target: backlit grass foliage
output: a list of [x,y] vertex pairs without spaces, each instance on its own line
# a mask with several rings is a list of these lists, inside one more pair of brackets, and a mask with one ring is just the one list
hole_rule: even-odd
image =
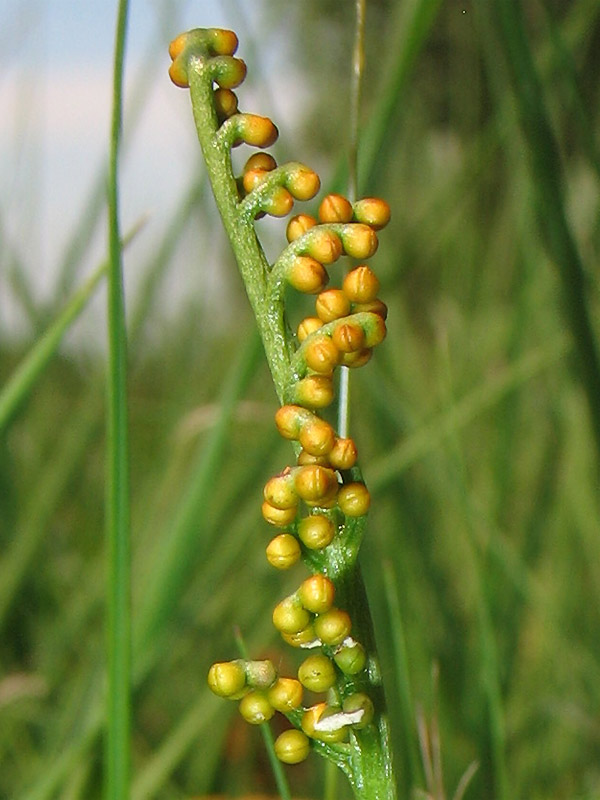
[[[451,797],[475,761],[465,798],[591,800],[600,796],[600,505],[598,491],[600,408],[597,367],[600,149],[600,7],[596,2],[380,0],[367,4],[367,52],[359,156],[360,194],[385,197],[394,211],[374,261],[389,314],[387,337],[370,363],[353,374],[350,424],[373,503],[361,560],[387,688],[400,797]],[[128,299],[131,481],[133,546],[133,799],[276,792],[261,736],[205,686],[212,661],[238,658],[234,622],[253,658],[269,658],[283,674],[295,674],[294,654],[280,643],[270,619],[275,603],[298,588],[298,574],[273,571],[263,555],[270,538],[260,514],[263,484],[289,461],[289,449],[272,424],[277,403],[247,304],[200,168],[192,164],[187,192],[150,255],[124,250],[125,269],[142,276],[136,295]],[[22,800],[101,797],[105,579],[104,524],[105,363],[97,347],[56,348],[50,335],[70,301],[79,314],[76,296],[95,264],[64,265],[70,288],[51,308],[35,308],[24,289],[38,269],[23,257],[21,282],[8,280],[14,258],[3,249],[1,287],[31,333],[0,338],[0,797]],[[253,55],[286,32],[281,54],[311,100],[274,148],[279,163],[295,158],[318,165],[324,190],[345,191],[350,61],[354,20],[350,3],[270,3],[269,25],[258,38],[241,23],[236,33],[266,98],[296,91]],[[288,771],[294,796],[318,798],[329,778],[320,759],[311,758]],[[162,314],[161,301],[183,260],[197,267],[178,313]],[[286,223],[267,223],[281,241]],[[165,31],[165,49],[179,29]],[[137,238],[152,235],[152,219]],[[261,98],[262,114],[276,112]],[[332,796],[346,797],[341,781]]]

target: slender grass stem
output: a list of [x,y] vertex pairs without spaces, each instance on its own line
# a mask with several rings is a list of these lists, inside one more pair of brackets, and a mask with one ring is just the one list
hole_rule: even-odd
[[358,155],[362,83],[365,59],[365,48],[366,0],[355,0],[355,36],[352,60],[350,127],[349,166],[348,189],[350,198],[352,201],[357,199],[359,191],[358,184]]
[[86,396],[82,405],[72,417],[73,425],[66,430],[59,445],[54,452],[52,468],[43,470],[17,525],[14,538],[5,546],[0,565],[0,630],[4,635],[10,623],[10,613],[17,603],[17,599],[48,532],[48,519],[55,509],[59,499],[67,490],[100,423],[102,408],[96,391],[90,391]]
[[[512,796],[506,756],[505,710],[502,697],[500,656],[491,610],[490,590],[487,582],[488,574],[486,567],[485,553],[481,554],[478,549],[475,530],[476,518],[472,506],[469,482],[460,439],[456,431],[450,431],[449,447],[457,494],[464,509],[464,516],[474,581],[474,602],[479,631],[481,688],[486,701],[488,746],[493,769],[494,796],[499,800],[508,800]],[[447,388],[450,404],[454,403],[452,386],[453,380],[450,357],[444,348],[443,355],[447,376]],[[437,762],[442,758],[437,750]],[[440,773],[439,769],[433,772]]]
[[415,737],[416,726],[416,718],[413,704],[407,651],[400,602],[395,578],[391,564],[387,561],[383,567],[384,589],[391,622],[392,640],[394,651],[394,658],[400,703],[400,718],[403,731],[404,751],[408,769],[408,783],[411,787],[415,787],[421,782],[423,775],[418,752],[418,743]]
[[107,730],[105,754],[105,776],[104,795],[107,800],[128,800],[130,787],[131,651],[130,547],[129,479],[126,368],[127,354],[119,212],[119,157],[121,141],[123,80],[128,10],[128,0],[119,0],[115,42],[113,87],[113,102],[108,189],[110,265],[108,275],[108,331],[109,341],[107,483],[106,514],[108,552],[108,574],[107,645],[108,655]]
[[[284,769],[275,752],[274,739],[271,729],[268,722],[260,724],[260,730],[278,791],[281,800],[291,800],[291,793]],[[240,630],[236,626],[235,631],[235,638],[240,656],[244,659],[249,659],[249,653]]]
[[187,585],[191,570],[212,543],[205,540],[199,542],[198,520],[202,514],[214,489],[215,474],[219,471],[232,416],[241,396],[255,372],[260,352],[259,338],[253,332],[247,338],[236,359],[232,364],[223,388],[220,400],[220,415],[208,439],[199,450],[191,472],[191,478],[180,499],[178,510],[171,523],[169,534],[162,542],[155,565],[156,576],[145,594],[137,616],[138,621],[134,642],[136,655],[147,657],[152,650],[153,642],[159,640],[164,628],[180,597],[181,587]]
[[[234,116],[227,119],[219,127],[213,93],[214,67],[202,51],[201,33],[192,32],[198,43],[198,53],[190,49],[174,57],[174,66],[178,68],[177,59],[185,54],[188,60],[185,81],[189,83],[195,124],[217,205],[236,258],[258,326],[279,399],[283,402],[294,396],[296,384],[308,371],[302,347],[297,347],[285,324],[283,287],[289,262],[298,250],[302,252],[311,231],[293,241],[271,268],[256,235],[253,222],[263,196],[279,183],[290,167],[274,169],[257,192],[253,190],[241,201],[232,169],[230,149],[239,133],[240,120]],[[322,751],[345,771],[359,800],[393,800],[396,796],[384,695],[374,645],[373,626],[356,559],[364,531],[365,513],[345,516],[336,547],[330,548],[329,563],[322,569],[336,581],[336,595],[353,620],[352,631],[356,630],[370,657],[370,667],[363,676],[344,683],[344,692],[362,687],[373,694],[378,720],[350,734],[350,744],[339,752],[321,742],[313,742],[314,749]],[[329,223],[326,231],[338,234],[341,242],[348,234],[346,223]],[[359,14],[359,57],[362,50],[362,30],[364,26],[364,14]],[[350,467],[354,481],[361,481],[359,467]],[[367,324],[371,315],[363,319],[358,311],[356,317]],[[311,554],[311,567],[320,559]]]
[[190,70],[190,86],[194,119],[199,142],[202,149],[216,202],[237,261],[259,329],[279,399],[283,401],[291,383],[290,364],[290,354],[281,304],[269,305],[266,288],[266,277],[269,267],[265,254],[258,240],[251,220],[238,213],[237,202],[237,189],[232,174],[230,149],[227,143],[218,141],[216,116],[212,104],[212,79],[199,60]]
[[381,92],[381,98],[371,113],[369,123],[365,126],[364,145],[361,149],[359,164],[360,182],[373,186],[377,184],[382,172],[389,163],[389,156],[395,138],[389,134],[395,129],[398,117],[404,105],[401,101],[416,60],[425,44],[442,5],[442,0],[412,0],[404,3],[398,3],[390,26],[395,40],[389,52],[393,54],[392,62],[382,71],[387,77]]
[[[358,198],[358,157],[360,104],[362,80],[365,59],[364,44],[365,32],[366,0],[356,0],[355,9],[356,9],[355,38],[352,62],[350,131],[348,182],[348,195],[351,202]],[[342,367],[340,371],[339,386],[338,415],[338,430],[340,437],[349,437],[350,385],[350,371],[348,367]]]
[[[65,307],[31,349],[2,388],[0,392],[0,431],[7,427],[15,414],[28,397],[32,389],[56,353],[64,336],[74,321],[87,306],[107,272],[109,265],[107,260],[97,267],[90,277],[74,293]],[[140,228],[140,222],[124,238],[121,246],[125,248]]]
[[325,768],[324,789],[323,796],[324,800],[336,800],[339,794],[339,779],[340,771],[334,762],[327,760],[325,763]]

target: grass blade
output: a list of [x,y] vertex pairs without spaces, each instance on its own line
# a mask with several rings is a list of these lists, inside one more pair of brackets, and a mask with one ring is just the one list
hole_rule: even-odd
[[102,416],[102,409],[96,393],[92,391],[87,396],[77,414],[73,414],[72,423],[65,432],[60,444],[55,453],[51,467],[44,470],[31,493],[27,506],[17,524],[14,536],[6,543],[0,565],[0,631],[4,632],[7,627],[7,617],[15,604],[15,600],[39,554],[40,547],[48,533],[49,519],[59,503],[75,473],[81,469],[81,461]]
[[396,17],[391,26],[397,33],[396,40],[390,52],[394,53],[394,61],[388,70],[389,78],[382,91],[381,98],[371,115],[371,119],[361,143],[361,152],[359,158],[359,186],[362,190],[366,187],[372,188],[377,182],[379,176],[388,163],[388,156],[394,145],[393,131],[396,124],[396,118],[402,105],[401,101],[403,92],[417,58],[426,41],[441,6],[441,0],[415,0],[398,5]]
[[121,248],[119,226],[118,166],[121,140],[123,77],[128,8],[128,0],[119,0],[114,55],[113,100],[108,198],[110,262],[108,288],[108,327],[109,343],[107,483],[106,514],[108,554],[107,619],[108,704],[107,711],[107,737],[105,751],[106,772],[104,794],[107,800],[128,800],[130,784],[131,664],[130,534],[126,362],[126,339]]
[[[31,390],[57,351],[62,338],[73,322],[85,308],[108,269],[108,262],[102,262],[90,277],[73,295],[64,309],[47,330],[38,340],[0,392],[0,431],[7,427],[14,415],[26,400]],[[141,223],[138,223],[123,240],[122,247],[126,246],[139,230]]]
[[408,769],[408,785],[413,789],[421,782],[422,776],[417,741],[415,737],[416,723],[416,717],[413,705],[407,653],[401,609],[397,589],[397,583],[392,566],[389,562],[384,562],[383,569],[384,589],[390,617],[394,654],[394,659],[399,697],[400,701],[402,736]]
[[[291,794],[285,773],[282,764],[277,757],[274,747],[274,740],[272,731],[268,723],[264,723],[259,726],[260,730],[268,756],[270,764],[277,787],[281,800],[291,800]],[[248,660],[249,654],[240,630],[236,627],[235,634],[235,639],[241,658]]]
[[569,352],[569,344],[566,337],[557,337],[546,346],[527,353],[511,365],[506,371],[478,387],[403,440],[400,444],[375,461],[369,468],[369,484],[375,491],[385,487],[410,465],[435,449],[441,441],[468,424],[484,411],[495,406],[504,396],[559,360]]
[[106,261],[99,266],[87,281],[74,294],[65,308],[43,335],[39,338],[0,392],[0,431],[8,426],[14,415],[26,400],[32,388],[40,377],[56,352],[65,333],[90,300],[101,280],[107,272],[108,265]]
[[171,529],[165,538],[156,562],[155,575],[144,597],[144,602],[139,611],[136,633],[136,649],[145,652],[158,635],[162,632],[164,624],[175,607],[194,567],[206,552],[210,543],[198,539],[198,522],[211,497],[214,482],[223,454],[231,418],[240,397],[254,373],[261,350],[259,337],[254,331],[247,337],[245,345],[232,365],[221,396],[221,412],[206,444],[199,452],[196,463],[190,473],[190,482],[178,505]]
[[558,269],[562,282],[566,319],[571,331],[575,345],[575,354],[582,384],[587,396],[591,424],[598,454],[600,454],[600,356],[590,316],[583,263],[566,215],[562,171],[558,147],[545,105],[542,84],[534,63],[520,5],[512,0],[495,0],[491,5],[495,13],[495,25],[511,75],[523,134],[529,153],[531,175],[537,203],[539,224],[549,254]]
[[[493,593],[490,587],[489,571],[484,553],[480,553],[477,540],[477,519],[472,500],[472,493],[460,433],[457,429],[450,431],[448,443],[449,463],[452,474],[448,482],[455,482],[454,492],[461,507],[473,576],[474,610],[478,628],[479,646],[479,675],[481,690],[486,702],[486,714],[484,734],[487,738],[486,745],[489,749],[495,800],[508,800],[512,795],[507,765],[505,713],[501,683],[501,666],[496,633],[492,614],[493,604]],[[449,353],[444,351],[448,401],[450,406],[454,403],[453,378]],[[439,767],[436,771],[441,777],[441,756],[438,750],[437,760]]]

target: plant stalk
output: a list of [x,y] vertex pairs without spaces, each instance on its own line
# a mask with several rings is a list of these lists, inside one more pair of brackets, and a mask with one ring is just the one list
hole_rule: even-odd
[[113,85],[113,104],[108,189],[109,240],[108,301],[108,323],[109,345],[107,479],[106,515],[108,554],[108,572],[107,647],[108,651],[107,726],[105,757],[106,774],[104,792],[105,800],[128,800],[130,783],[131,672],[130,532],[127,401],[127,353],[119,215],[118,173],[121,139],[123,78],[128,9],[128,0],[120,0],[117,19]]
[[189,74],[193,114],[199,141],[206,164],[215,200],[235,256],[257,323],[279,400],[283,402],[292,382],[292,374],[290,364],[290,349],[287,342],[282,303],[268,304],[266,277],[270,268],[253,226],[253,221],[239,212],[237,187],[233,178],[229,147],[218,146],[216,135],[218,124],[212,101],[212,80],[200,58],[191,63]]
[[[188,62],[188,75],[194,121],[216,203],[233,250],[255,316],[280,403],[286,402],[297,378],[297,358],[293,359],[294,346],[286,328],[284,313],[283,284],[287,256],[292,257],[295,246],[291,245],[272,269],[256,236],[252,210],[241,202],[232,170],[230,144],[221,134],[213,103],[213,76],[205,59],[194,54]],[[373,626],[357,559],[365,527],[366,517],[346,518],[343,533],[337,545],[326,555],[316,554],[311,566],[316,565],[335,582],[337,596],[352,618],[354,631],[369,653],[369,667],[362,676],[347,679],[343,690],[365,691],[372,697],[376,712],[375,721],[361,730],[351,732],[350,743],[338,749],[315,740],[314,748],[336,762],[349,778],[357,800],[396,800],[396,790],[392,770],[389,737],[380,673],[375,653]],[[360,480],[360,471],[356,468],[352,469],[353,480]]]

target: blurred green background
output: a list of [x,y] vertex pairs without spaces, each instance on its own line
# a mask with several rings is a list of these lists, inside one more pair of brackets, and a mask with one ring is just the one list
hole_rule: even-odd
[[[600,518],[599,514],[600,386],[594,334],[598,331],[600,55],[600,4],[595,0],[435,0],[369,0],[359,162],[360,193],[386,197],[394,214],[372,262],[390,310],[387,340],[367,367],[352,376],[351,427],[374,500],[362,560],[378,636],[402,797],[427,784],[414,759],[417,731],[428,727],[441,752],[445,785],[431,796],[451,798],[469,764],[479,763],[465,798],[588,800],[600,799]],[[331,0],[239,2],[195,4],[158,3],[135,8],[156,24],[149,46],[131,78],[126,115],[126,171],[144,149],[144,137],[133,123],[157,83],[178,99],[162,111],[182,134],[164,139],[159,162],[147,157],[125,176],[123,209],[126,227],[152,212],[124,256],[128,285],[134,608],[134,798],[187,798],[213,793],[275,792],[259,732],[240,721],[233,705],[213,698],[204,684],[210,662],[237,657],[233,629],[239,626],[251,652],[292,671],[297,656],[277,640],[270,621],[270,608],[303,574],[275,575],[263,555],[270,534],[260,515],[261,486],[291,455],[274,428],[275,397],[243,292],[195,150],[186,94],[167,83],[167,42],[187,26],[234,25],[250,75],[238,92],[241,109],[272,116],[281,133],[273,154],[317,167],[325,188],[343,188],[347,166],[354,3]],[[42,354],[30,381],[13,388],[15,372],[52,326],[105,254],[102,164],[86,195],[69,203],[68,186],[55,185],[70,221],[53,266],[46,261],[34,209],[44,171],[25,157],[13,174],[26,175],[17,198],[7,177],[2,192],[0,379],[0,798],[99,798],[102,772],[101,730],[104,657],[104,331],[102,282],[52,356]],[[316,755],[288,773],[297,797],[323,797],[324,765]],[[285,221],[262,221],[257,226],[271,257],[284,246]],[[181,176],[168,205],[156,201],[171,160]],[[415,718],[412,742],[402,730],[400,705],[409,687]],[[406,647],[410,687],[398,679],[402,639]],[[14,68],[4,80],[22,77],[17,50],[8,48]],[[19,225],[7,226],[14,202],[20,204]],[[102,67],[110,83],[110,45]],[[44,129],[36,151],[43,166]],[[331,267],[332,284],[344,267]]]

